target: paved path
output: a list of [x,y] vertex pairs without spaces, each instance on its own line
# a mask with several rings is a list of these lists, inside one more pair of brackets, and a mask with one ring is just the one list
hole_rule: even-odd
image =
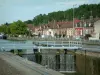
[[[13,69],[12,71],[8,71],[8,69],[4,72],[8,73],[6,75],[64,75],[60,73],[50,69],[46,69],[46,68],[40,65],[33,62],[27,60],[18,56],[14,55],[10,53],[4,52],[0,52],[0,58],[1,60],[0,61],[4,60],[2,61],[7,63],[5,64],[8,64],[10,66],[9,69],[12,68],[10,69],[14,68]],[[0,75],[4,75],[6,74],[0,74]],[[9,66],[5,67],[7,66],[4,67],[6,68]],[[0,65],[1,66],[3,67],[1,64]],[[15,74],[14,73],[15,71]]]

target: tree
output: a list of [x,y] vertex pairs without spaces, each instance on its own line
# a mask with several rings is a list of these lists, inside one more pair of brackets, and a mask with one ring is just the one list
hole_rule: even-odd
[[16,21],[18,22],[13,22],[10,26],[10,28],[11,34],[16,35],[23,35],[27,33],[27,25],[23,22],[20,20]]
[[0,32],[4,32],[2,33],[6,34],[10,33],[9,28],[8,26],[3,24],[3,25],[0,26]]
[[10,28],[11,34],[15,35],[16,33],[17,35],[17,29],[16,22],[12,22],[14,23],[11,23]]
[[10,34],[18,36],[19,35],[23,35],[28,34],[27,25],[23,22],[20,20],[16,21],[18,22],[14,22],[10,24],[6,23],[1,25],[0,28],[0,32],[2,32],[6,34]]
[[[54,20],[57,21],[65,21],[67,19],[68,20],[72,20],[73,18],[73,9],[72,8],[64,11],[62,11],[53,12],[46,14],[48,15],[44,14],[40,14],[35,17],[34,16],[33,23],[35,25],[45,24]],[[100,17],[100,13],[99,15],[100,11],[100,4],[83,4],[85,5],[81,5],[77,8],[74,8],[75,13],[74,16],[76,18],[81,19],[81,18],[84,14],[85,19],[89,19],[91,15],[91,10],[92,12],[92,14],[95,19],[96,16]]]
[[32,24],[34,22],[32,20],[28,20],[23,23],[29,24]]

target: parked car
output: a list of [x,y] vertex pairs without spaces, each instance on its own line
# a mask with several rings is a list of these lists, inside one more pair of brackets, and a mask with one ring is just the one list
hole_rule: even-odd
[[0,39],[7,39],[7,35],[3,34],[0,33]]

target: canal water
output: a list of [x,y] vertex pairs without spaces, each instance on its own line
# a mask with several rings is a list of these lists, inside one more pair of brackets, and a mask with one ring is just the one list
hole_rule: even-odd
[[12,49],[22,49],[33,50],[33,46],[34,48],[35,46],[32,42],[31,40],[23,41],[16,41],[12,40],[14,41],[10,40],[4,40],[0,39],[0,50],[4,50],[8,51]]
[[[67,59],[66,57],[66,62],[71,61],[69,63],[72,63],[73,61],[73,60],[75,61],[75,65],[74,63],[75,67],[76,73],[65,73],[65,75],[100,75],[100,58],[98,57],[87,56],[82,54],[73,54],[75,55],[71,54],[68,54],[66,55]],[[29,40],[25,41],[18,41],[4,40],[0,40],[0,50],[8,50],[6,51],[13,49],[13,48],[20,49],[22,47],[24,48],[22,49],[32,50],[33,52],[33,46],[36,46],[31,43],[33,42]],[[74,58],[75,59],[72,58],[70,61],[69,57],[70,58],[74,56]],[[67,68],[69,65],[66,65]]]

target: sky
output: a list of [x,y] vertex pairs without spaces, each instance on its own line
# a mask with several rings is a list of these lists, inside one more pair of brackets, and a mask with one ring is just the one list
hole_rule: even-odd
[[100,3],[100,0],[0,0],[0,24],[6,23],[6,22],[10,23],[14,21],[20,20],[25,21],[30,19],[30,20],[32,19],[36,16],[40,14],[45,14],[43,13],[47,14],[54,11],[65,10],[70,9],[68,8],[73,8],[73,6],[74,4],[74,7],[78,7],[79,5],[86,4],[93,4],[97,3],[96,4]]

